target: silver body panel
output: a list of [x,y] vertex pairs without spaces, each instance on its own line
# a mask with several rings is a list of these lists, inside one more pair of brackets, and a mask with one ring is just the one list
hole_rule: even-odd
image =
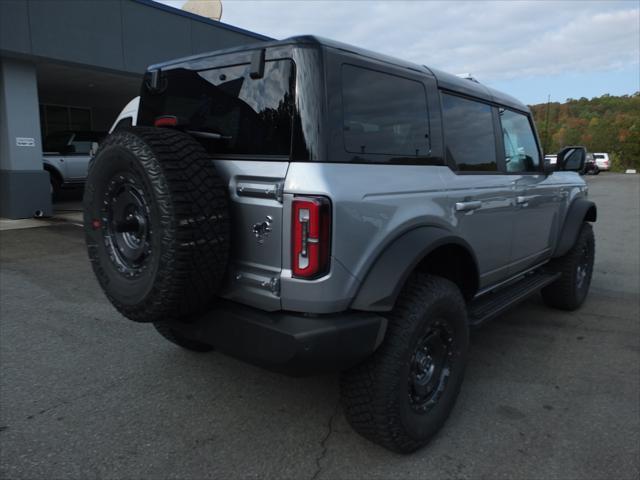
[[[421,226],[437,226],[468,242],[476,256],[482,291],[548,260],[554,250],[570,201],[587,193],[584,181],[573,172],[557,172],[552,175],[530,174],[460,175],[445,166],[346,164],[340,163],[215,160],[217,169],[228,182],[232,209],[232,260],[224,297],[266,310],[286,310],[319,314],[344,311],[350,307],[370,269],[382,252],[404,233]],[[291,272],[291,206],[294,195],[324,195],[332,202],[331,270],[326,276],[313,280],[295,279]],[[269,233],[263,233],[267,216]]]
[[[279,310],[281,306],[279,286],[282,263],[283,206],[281,189],[289,166],[289,162],[266,161],[216,160],[215,164],[218,172],[228,183],[232,222],[231,243],[231,263],[229,267],[229,276],[223,296],[228,299],[242,302],[269,311]],[[258,228],[268,222],[268,228]]]

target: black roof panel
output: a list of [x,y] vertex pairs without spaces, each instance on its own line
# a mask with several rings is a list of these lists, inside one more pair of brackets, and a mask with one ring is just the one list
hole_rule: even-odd
[[508,107],[527,112],[529,111],[527,106],[513,97],[484,85],[480,83],[425,66],[340,42],[313,35],[300,35],[281,40],[262,42],[201,54],[152,65],[149,69],[161,68],[170,66],[174,68],[178,64],[182,64],[211,57],[244,51],[289,45],[311,45],[339,50],[370,58],[381,62],[423,73],[434,77],[441,88],[504,105]]

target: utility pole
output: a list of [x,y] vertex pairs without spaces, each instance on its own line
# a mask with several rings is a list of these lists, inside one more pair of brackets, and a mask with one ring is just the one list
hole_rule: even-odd
[[547,109],[546,108],[545,130],[545,135],[543,145],[543,150],[546,155],[548,146],[549,125],[550,103],[550,94],[548,94]]

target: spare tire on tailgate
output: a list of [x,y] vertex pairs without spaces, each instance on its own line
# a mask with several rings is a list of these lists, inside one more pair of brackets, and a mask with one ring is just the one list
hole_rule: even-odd
[[180,131],[146,127],[137,127],[113,133],[105,140],[91,163],[84,193],[84,222],[88,251],[92,266],[101,286],[114,306],[129,319],[142,322],[155,322],[167,319],[184,319],[207,310],[223,280],[229,257],[229,210],[226,185],[218,175],[211,160],[198,142]]

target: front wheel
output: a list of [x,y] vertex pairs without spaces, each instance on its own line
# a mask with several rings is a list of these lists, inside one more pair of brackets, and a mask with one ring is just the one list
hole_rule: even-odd
[[465,302],[457,286],[445,278],[415,273],[409,280],[388,318],[389,322],[384,341],[371,358],[343,374],[341,380],[341,393],[348,421],[355,430],[366,438],[391,450],[401,453],[410,453],[427,444],[445,422],[459,393],[465,369],[469,339]]
[[560,278],[548,286],[542,289],[541,293],[544,301],[549,306],[564,310],[575,310],[580,307],[586,298],[591,283],[595,254],[595,240],[591,224],[584,222],[574,246],[563,256],[553,260],[549,263],[547,268],[551,271],[561,273]]

